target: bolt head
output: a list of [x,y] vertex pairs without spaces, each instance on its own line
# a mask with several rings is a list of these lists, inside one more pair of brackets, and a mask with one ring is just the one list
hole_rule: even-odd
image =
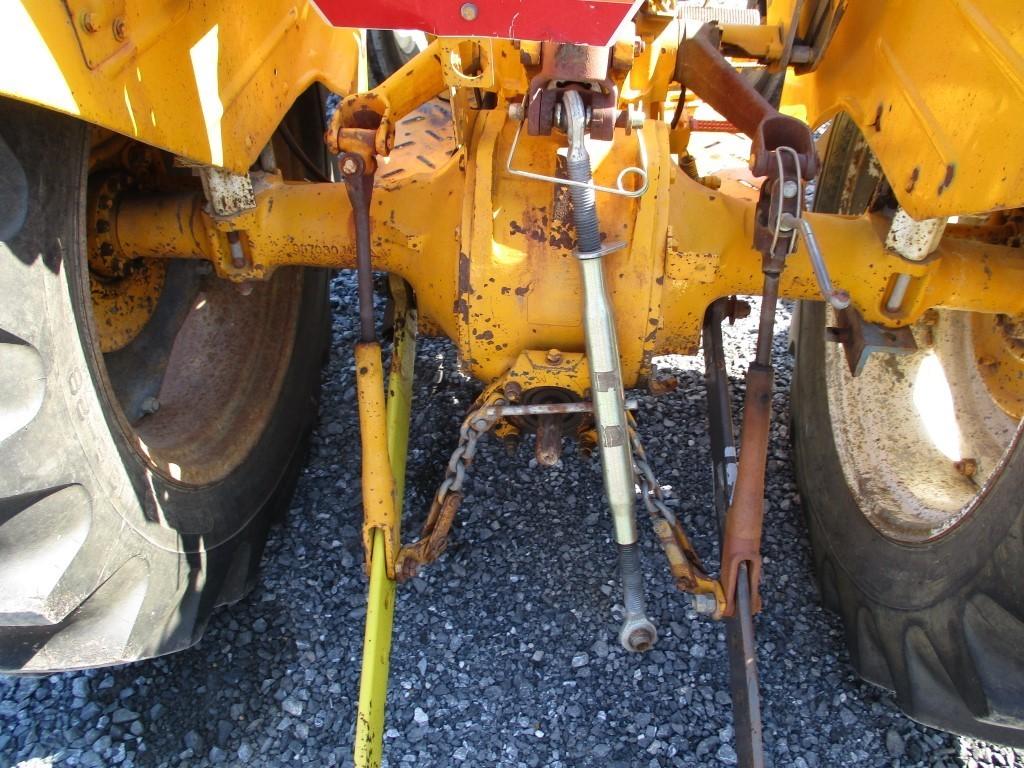
[[562,353],[557,349],[550,349],[547,353],[546,358],[547,362],[553,365],[557,365],[561,363],[563,359]]
[[83,30],[89,33],[93,33],[98,32],[101,26],[99,13],[87,11],[81,14],[80,20],[80,24]]
[[461,5],[460,10],[460,16],[467,21],[474,21],[478,15],[478,8],[474,3],[468,2]]
[[503,391],[508,400],[513,403],[518,401],[522,393],[522,386],[517,382],[512,381],[505,384]]
[[511,121],[520,122],[523,120],[525,113],[523,102],[510,102],[508,106],[508,114]]
[[705,594],[690,594],[691,607],[699,615],[705,615],[709,616],[714,614],[717,609],[717,601],[713,595]]
[[795,180],[788,180],[783,183],[782,192],[784,198],[789,199],[796,197],[799,192],[799,186]]
[[122,17],[118,17],[113,20],[112,29],[114,38],[118,41],[124,41],[127,36],[127,25],[126,20]]
[[358,171],[358,163],[353,157],[346,157],[341,164],[341,170],[344,175],[355,175]]
[[144,414],[152,414],[157,412],[160,407],[160,401],[155,397],[148,397],[141,403],[141,409]]

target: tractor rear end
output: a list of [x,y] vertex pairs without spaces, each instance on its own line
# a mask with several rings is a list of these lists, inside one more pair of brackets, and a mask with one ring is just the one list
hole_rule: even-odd
[[[779,301],[797,301],[792,436],[824,601],[842,615],[859,674],[894,691],[907,713],[927,724],[1004,743],[1024,745],[1024,503],[1024,449],[1019,448],[1024,402],[1024,157],[1024,24],[1014,2],[885,5],[774,0],[766,9],[708,8],[677,2],[369,3],[162,5],[145,0],[65,3],[60,9],[22,0],[7,6],[0,54],[0,275],[6,298],[0,306],[0,668],[22,674],[101,665],[166,654],[197,642],[213,607],[240,599],[253,584],[268,525],[287,503],[317,401],[319,365],[330,338],[326,280],[335,268],[357,272],[359,336],[354,349],[361,442],[362,536],[369,587],[354,758],[359,766],[380,764],[395,589],[443,555],[481,441],[533,435],[537,467],[557,465],[567,440],[598,456],[619,563],[622,653],[642,653],[657,645],[658,629],[648,616],[638,541],[653,534],[684,606],[725,625],[740,763],[763,765],[753,619],[761,608],[761,545]],[[656,357],[704,354],[714,487],[706,508],[721,530],[714,572],[696,551],[642,447],[643,419],[630,390],[666,391]],[[420,531],[401,526],[417,334],[444,335],[457,346],[462,370],[479,382]],[[691,134],[712,130],[750,139],[748,195],[698,171]],[[756,355],[745,377],[742,414],[733,415],[721,324],[749,312],[748,295],[759,295]]]

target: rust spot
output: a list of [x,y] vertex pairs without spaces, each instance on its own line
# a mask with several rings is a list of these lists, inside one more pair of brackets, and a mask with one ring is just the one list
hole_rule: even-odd
[[873,122],[869,124],[876,132],[881,132],[882,128],[882,116],[884,109],[884,104],[879,104],[877,108],[875,118]]
[[517,296],[523,296],[527,294],[530,290],[530,286],[528,284],[527,286],[523,286],[515,288],[515,292]]
[[480,340],[485,341],[491,340],[495,337],[493,333],[490,329],[480,333],[475,334],[476,338]]
[[951,184],[954,178],[956,167],[955,169],[955,164],[947,164],[945,175],[942,182],[938,187],[937,194],[941,195]]
[[905,191],[908,193],[912,193],[920,176],[920,167],[915,167],[912,172],[910,178],[907,185],[906,184]]
[[365,366],[359,368],[359,371],[358,371],[360,375],[366,375],[368,372],[368,368]]

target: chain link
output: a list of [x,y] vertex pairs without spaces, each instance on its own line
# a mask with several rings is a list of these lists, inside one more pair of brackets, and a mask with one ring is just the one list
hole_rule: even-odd
[[444,551],[452,522],[462,498],[462,492],[468,469],[474,458],[481,438],[488,433],[500,417],[491,407],[504,404],[504,400],[498,399],[486,402],[469,413],[463,421],[459,431],[459,441],[445,468],[445,475],[433,498],[428,516],[416,541],[401,548],[396,571],[399,579],[403,581],[415,575],[421,566],[433,561]]
[[696,594],[712,594],[718,602],[721,590],[717,582],[707,576],[701,561],[674,512],[668,506],[660,485],[655,476],[639,437],[634,418],[629,413],[628,424],[635,476],[642,500],[654,523],[655,531],[667,557],[678,588]]

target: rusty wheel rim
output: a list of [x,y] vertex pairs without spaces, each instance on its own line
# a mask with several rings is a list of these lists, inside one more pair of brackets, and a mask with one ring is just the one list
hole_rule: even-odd
[[913,327],[919,351],[909,355],[875,355],[857,378],[850,375],[841,347],[828,344],[825,357],[826,389],[835,445],[847,486],[865,517],[883,536],[902,543],[919,544],[943,537],[972,516],[1004,471],[1010,454],[1021,438],[1023,422],[1007,413],[993,395],[975,360],[986,342],[976,331],[986,324],[972,313],[937,310]]

